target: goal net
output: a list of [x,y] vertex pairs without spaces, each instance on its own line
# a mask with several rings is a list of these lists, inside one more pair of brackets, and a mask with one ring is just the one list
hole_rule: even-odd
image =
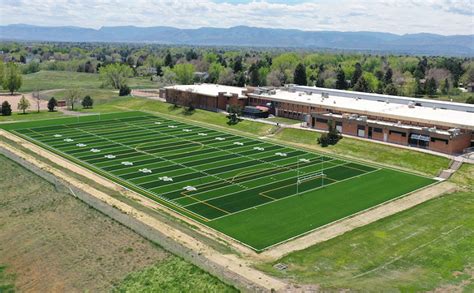
[[298,177],[297,182],[298,185],[304,182],[319,178],[325,177],[326,175],[321,171],[319,171],[314,173],[308,174],[304,174],[306,175],[300,176]]

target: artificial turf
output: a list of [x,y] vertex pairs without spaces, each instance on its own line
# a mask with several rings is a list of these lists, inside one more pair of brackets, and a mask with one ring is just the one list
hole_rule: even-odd
[[226,234],[258,251],[340,219],[433,183],[432,179],[391,169],[348,161],[251,138],[239,136],[139,112],[127,112],[77,118],[70,118],[10,124],[2,127],[65,157],[175,210],[180,213]]

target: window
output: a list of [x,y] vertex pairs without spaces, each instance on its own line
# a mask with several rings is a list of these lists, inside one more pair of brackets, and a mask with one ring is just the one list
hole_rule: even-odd
[[431,137],[431,142],[434,142],[439,141],[443,142],[447,145],[449,141],[446,139]]
[[321,123],[326,123],[329,121],[326,119],[318,118],[317,117],[316,122]]
[[383,133],[383,129],[381,128],[373,128],[373,132],[378,133]]
[[406,133],[398,131],[392,130],[389,131],[390,136],[392,134],[397,134],[403,136],[401,137],[406,137]]

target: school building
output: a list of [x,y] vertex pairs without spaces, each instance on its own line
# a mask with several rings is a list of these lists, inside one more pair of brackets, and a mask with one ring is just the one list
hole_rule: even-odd
[[441,101],[338,90],[314,87],[290,85],[280,88],[245,88],[208,84],[197,84],[166,87],[160,91],[160,95],[168,102],[183,105],[191,104],[195,107],[214,111],[227,109],[229,105],[246,106],[257,106],[268,107],[270,113],[276,116],[291,118],[303,121],[309,127],[324,131],[328,129],[328,124],[332,123],[342,134],[354,136],[396,144],[412,146],[449,154],[458,154],[474,146],[474,105]]

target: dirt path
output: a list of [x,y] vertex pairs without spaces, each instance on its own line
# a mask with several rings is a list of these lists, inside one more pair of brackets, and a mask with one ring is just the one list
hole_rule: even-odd
[[[0,142],[1,147],[32,163],[42,169],[94,196],[107,204],[116,208],[128,215],[137,219],[148,226],[164,234],[177,243],[193,251],[197,252],[202,256],[221,267],[262,288],[269,290],[273,289],[278,290],[283,290],[289,287],[287,283],[267,275],[253,268],[251,261],[243,259],[233,254],[223,254],[210,247],[199,240],[169,225],[162,222],[151,216],[84,183],[68,175],[63,172],[36,159],[32,156],[24,153],[7,144]],[[99,183],[117,190],[117,186],[114,187],[115,183],[108,181],[81,167],[77,166],[62,158],[57,156],[5,131],[0,130],[1,135],[22,145],[32,150],[37,154],[46,158],[62,166],[87,177]],[[141,199],[144,197],[136,195]]]

